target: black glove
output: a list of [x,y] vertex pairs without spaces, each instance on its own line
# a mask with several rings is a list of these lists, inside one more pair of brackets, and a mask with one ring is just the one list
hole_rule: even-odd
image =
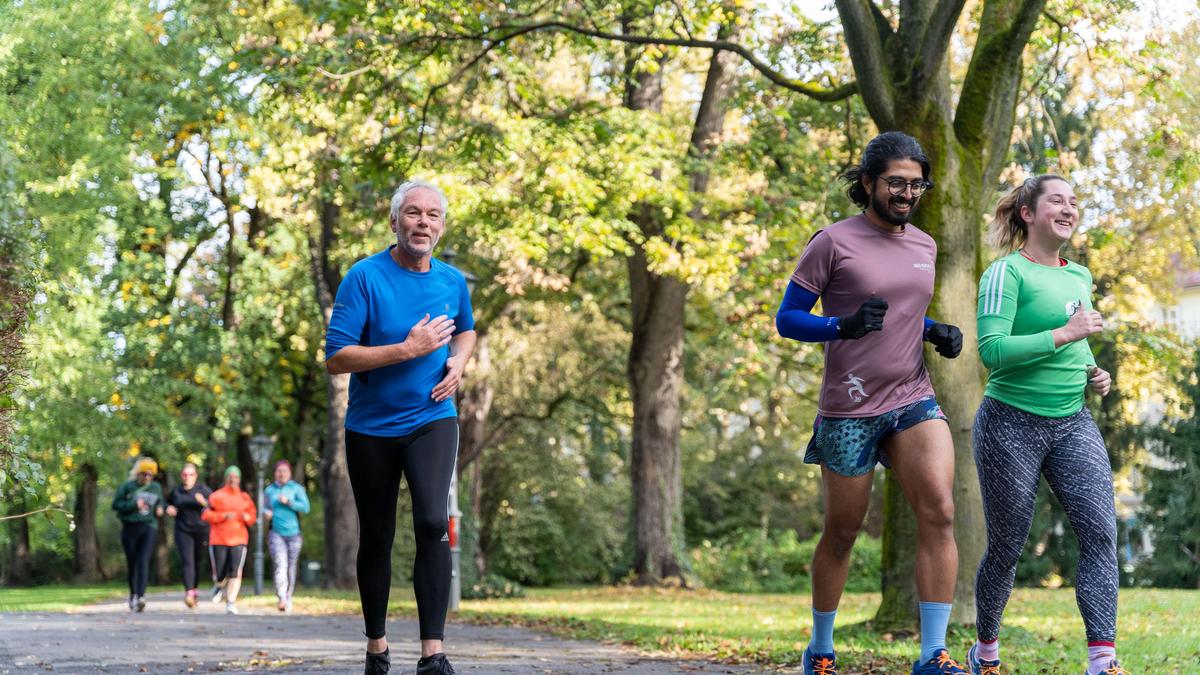
[[952,325],[940,323],[934,323],[926,330],[924,339],[934,345],[937,353],[946,358],[955,358],[960,354],[963,340],[961,330],[957,327]]
[[841,339],[860,339],[870,332],[882,330],[884,317],[888,307],[887,301],[877,297],[871,297],[861,305],[856,313],[838,318],[837,332]]

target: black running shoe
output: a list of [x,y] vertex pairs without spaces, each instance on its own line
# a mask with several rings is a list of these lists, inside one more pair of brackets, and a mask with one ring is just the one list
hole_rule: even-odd
[[446,657],[444,653],[439,653],[426,657],[422,658],[418,661],[416,675],[456,675],[456,672]]
[[385,649],[383,653],[373,653],[367,652],[366,657],[364,675],[384,675],[388,673],[390,668],[390,657],[389,650]]

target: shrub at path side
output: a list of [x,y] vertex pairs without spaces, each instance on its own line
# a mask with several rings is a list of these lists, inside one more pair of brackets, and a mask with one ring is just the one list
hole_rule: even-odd
[[[791,531],[771,533],[756,531],[739,533],[715,542],[705,541],[691,552],[693,569],[706,587],[725,591],[743,593],[807,593],[811,588],[811,563],[819,535],[802,541]],[[850,570],[846,588],[847,592],[878,592],[880,588],[881,541],[863,534],[852,551]]]

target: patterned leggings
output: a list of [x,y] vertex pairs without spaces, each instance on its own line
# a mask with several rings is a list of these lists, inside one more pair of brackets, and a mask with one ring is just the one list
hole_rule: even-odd
[[1087,407],[1066,418],[1050,418],[1028,413],[986,396],[975,418],[973,433],[974,455],[981,486],[987,533],[987,549],[976,576],[977,626],[978,637],[988,643],[998,638],[1002,613],[1011,593],[1017,564],[1029,534],[1040,476],[1044,476],[1066,513],[1081,547],[1076,583],[1076,597],[1089,642],[1115,642],[1119,574],[1116,553],[1116,525],[1111,468],[1103,441]]
[[268,546],[274,569],[274,583],[277,597],[284,601],[289,601],[292,597],[296,584],[298,562],[303,540],[301,535],[283,536],[272,530],[268,536]]

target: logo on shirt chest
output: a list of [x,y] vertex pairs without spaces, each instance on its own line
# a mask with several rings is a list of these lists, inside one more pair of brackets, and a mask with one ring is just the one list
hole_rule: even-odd
[[914,269],[932,274],[934,271],[934,265],[931,263],[922,263],[913,263],[912,265]]
[[851,373],[850,373],[847,380],[843,381],[842,384],[847,384],[851,385],[847,390],[848,396],[856,403],[861,403],[863,399],[869,396],[864,388],[865,381]]
[[1081,309],[1082,305],[1082,301],[1078,300],[1070,300],[1065,305],[1065,312],[1068,317],[1072,316]]

